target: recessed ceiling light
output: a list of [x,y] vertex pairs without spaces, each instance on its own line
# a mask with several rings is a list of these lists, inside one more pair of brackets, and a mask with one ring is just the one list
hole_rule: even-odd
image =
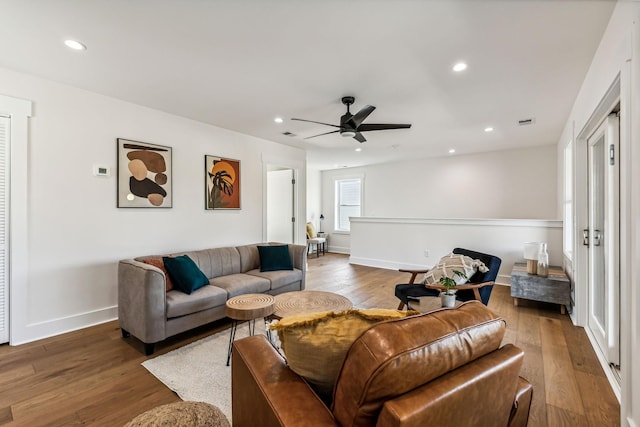
[[363,149],[359,147],[354,150],[357,152],[361,152],[362,150]]
[[467,68],[467,64],[463,62],[458,62],[460,63],[456,63],[453,67],[453,71],[458,72],[460,72],[466,69]]
[[486,132],[491,132],[495,129],[492,127],[487,127],[483,130]]
[[457,151],[455,149],[451,149],[447,152],[449,152],[449,154],[453,154]]
[[279,124],[283,123],[283,119],[280,117],[275,117],[274,120],[274,122]]
[[86,50],[87,48],[85,45],[75,40],[74,40],[69,39],[64,41],[64,44],[68,47],[75,50]]

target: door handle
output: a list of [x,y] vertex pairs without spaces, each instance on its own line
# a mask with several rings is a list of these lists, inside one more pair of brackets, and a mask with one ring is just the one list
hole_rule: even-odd
[[594,230],[594,234],[593,241],[594,246],[600,246],[601,244],[601,231],[599,230]]
[[587,229],[583,229],[583,245],[585,246],[589,246],[589,230]]

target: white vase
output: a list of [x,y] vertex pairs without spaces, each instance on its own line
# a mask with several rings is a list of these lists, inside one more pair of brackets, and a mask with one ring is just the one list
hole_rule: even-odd
[[547,250],[547,243],[541,243],[537,261],[537,274],[542,277],[548,277],[549,258]]
[[453,308],[455,305],[455,294],[451,294],[451,295],[443,293],[441,293],[441,299],[442,307]]

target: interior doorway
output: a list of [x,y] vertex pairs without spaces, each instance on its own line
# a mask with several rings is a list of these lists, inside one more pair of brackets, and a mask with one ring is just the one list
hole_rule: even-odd
[[290,243],[295,243],[296,220],[295,209],[296,204],[295,195],[296,194],[295,187],[296,183],[295,174],[295,170],[290,168],[272,165],[267,165],[266,228],[266,233],[267,241],[271,242]]

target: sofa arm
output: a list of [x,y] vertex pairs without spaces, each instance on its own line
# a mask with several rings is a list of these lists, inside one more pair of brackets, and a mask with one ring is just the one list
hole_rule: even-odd
[[304,380],[288,368],[285,361],[263,335],[255,335],[234,342],[232,356],[232,418],[234,427],[262,426],[260,427],[299,426],[321,427],[337,425],[330,411]]
[[118,267],[118,314],[120,327],[133,335],[145,343],[151,344],[164,340],[166,336],[166,294],[165,275],[159,268],[136,260],[120,260]]
[[516,393],[510,416],[508,427],[527,427],[532,397],[533,387],[526,379],[519,377]]
[[302,277],[301,290],[305,290],[305,286],[307,263],[307,247],[304,245],[289,245],[289,250],[292,261],[294,267],[302,271]]

